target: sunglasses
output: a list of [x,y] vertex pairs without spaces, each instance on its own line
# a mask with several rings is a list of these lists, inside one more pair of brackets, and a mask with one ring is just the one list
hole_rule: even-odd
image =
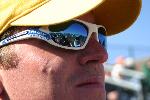
[[88,42],[93,32],[97,33],[96,36],[97,41],[105,48],[106,48],[106,30],[104,26],[94,24],[83,21],[76,19],[74,20],[60,24],[47,26],[37,27],[31,27],[22,31],[19,32],[6,38],[1,41],[0,42],[0,47],[1,47],[13,42],[22,40],[27,39],[34,38],[46,41],[47,42],[52,45],[66,49],[77,50],[84,49]]

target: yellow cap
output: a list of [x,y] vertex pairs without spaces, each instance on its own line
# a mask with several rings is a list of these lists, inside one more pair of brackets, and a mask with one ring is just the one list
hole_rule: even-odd
[[0,33],[1,35],[3,31],[12,26],[39,26],[56,24],[64,22],[80,16],[90,11],[91,10],[93,10],[95,16],[96,22],[96,24],[104,25],[109,33],[106,35],[111,35],[116,34],[124,30],[130,26],[137,18],[140,12],[141,6],[141,0],[0,0]]

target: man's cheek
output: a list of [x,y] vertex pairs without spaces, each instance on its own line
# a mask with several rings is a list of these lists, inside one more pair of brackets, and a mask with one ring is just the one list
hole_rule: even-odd
[[64,77],[68,75],[67,74],[65,71],[66,64],[65,64],[64,60],[59,57],[55,57],[55,58],[49,61],[48,62],[46,66],[45,65],[46,71],[47,75],[48,73],[48,77],[49,77],[53,80],[55,84],[59,84],[58,83],[60,84],[64,82],[66,78]]

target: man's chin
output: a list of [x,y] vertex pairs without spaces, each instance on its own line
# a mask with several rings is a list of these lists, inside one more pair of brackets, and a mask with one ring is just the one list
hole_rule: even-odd
[[79,88],[77,89],[75,95],[76,93],[76,97],[77,99],[75,100],[107,100],[105,99],[106,97],[106,92],[104,88],[102,89],[103,88],[98,88],[98,86],[87,86],[85,87]]

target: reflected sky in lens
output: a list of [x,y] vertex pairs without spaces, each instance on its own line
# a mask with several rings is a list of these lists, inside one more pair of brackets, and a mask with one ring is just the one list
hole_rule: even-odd
[[75,22],[76,23],[72,23],[68,26],[62,30],[55,32],[51,32],[51,35],[52,39],[54,42],[59,44],[60,45],[70,47],[79,47],[83,46],[86,40],[87,36],[87,32],[88,32],[86,27],[85,26]]
[[106,36],[104,36],[104,35],[99,33],[98,37],[99,39],[100,44],[104,47],[106,47]]
[[77,36],[81,36],[80,35],[87,37],[87,28],[86,28],[82,25],[81,25],[78,23],[74,23],[71,25],[63,31],[63,33],[67,33],[72,34],[72,33]]

